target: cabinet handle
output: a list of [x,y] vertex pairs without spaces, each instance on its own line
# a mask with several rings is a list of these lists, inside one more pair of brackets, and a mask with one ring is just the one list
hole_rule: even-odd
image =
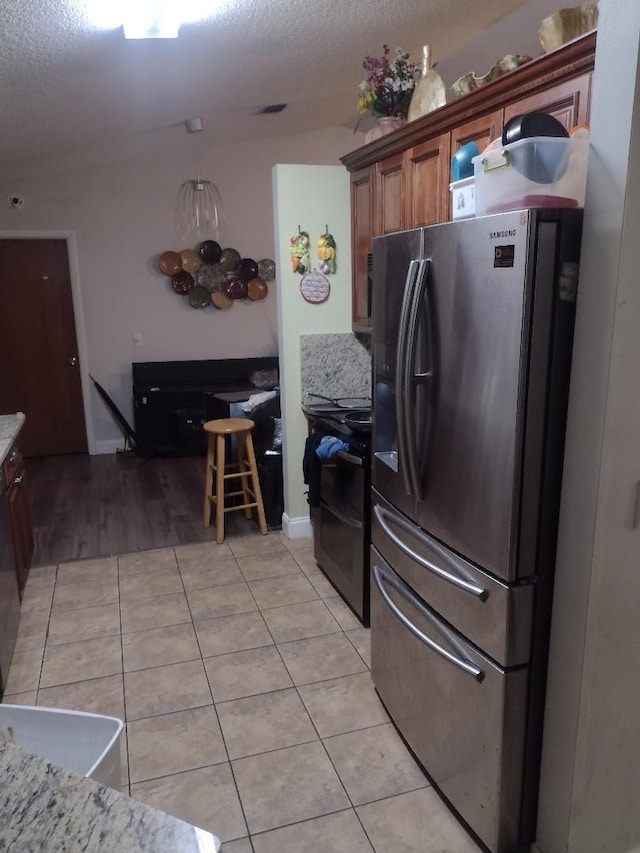
[[25,475],[24,472],[17,477],[13,480],[14,485],[18,485],[22,483],[24,479]]
[[14,449],[10,454],[9,458],[9,462],[13,462],[18,456],[18,450]]

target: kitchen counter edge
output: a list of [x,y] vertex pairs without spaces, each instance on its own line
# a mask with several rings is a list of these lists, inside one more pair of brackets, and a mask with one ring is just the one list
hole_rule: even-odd
[[25,421],[25,416],[21,411],[13,414],[0,415],[0,466],[2,465],[12,445],[19,433]]
[[218,840],[209,833],[94,781],[58,767],[7,742],[0,742],[0,777],[3,781],[0,802],[0,850],[10,850],[14,853],[45,851],[60,853],[75,851],[99,851],[105,853],[173,853],[215,853],[221,849]]

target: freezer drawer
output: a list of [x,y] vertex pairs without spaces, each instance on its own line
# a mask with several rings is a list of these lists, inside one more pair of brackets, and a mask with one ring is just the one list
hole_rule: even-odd
[[479,653],[416,596],[372,547],[371,612],[372,676],[376,689],[399,730],[441,793],[493,853],[514,853],[518,840],[523,771],[528,671],[522,668],[506,672]]
[[534,587],[531,583],[511,586],[496,579],[445,547],[403,515],[373,490],[372,497],[372,541],[379,552],[411,588],[485,653],[503,667],[527,664],[530,658],[534,594]]

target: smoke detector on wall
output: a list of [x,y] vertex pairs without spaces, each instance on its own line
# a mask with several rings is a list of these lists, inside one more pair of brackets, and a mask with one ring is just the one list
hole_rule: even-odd
[[7,205],[10,209],[17,210],[23,208],[25,204],[25,200],[23,196],[16,194],[9,194],[7,197]]

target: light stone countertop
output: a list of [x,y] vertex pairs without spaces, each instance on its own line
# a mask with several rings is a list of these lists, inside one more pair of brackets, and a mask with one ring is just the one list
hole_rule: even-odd
[[219,840],[209,833],[87,778],[58,767],[9,743],[0,743],[0,850],[15,853],[117,853],[215,853],[220,850]]
[[0,415],[0,465],[2,465],[13,442],[20,431],[25,420],[25,415],[20,412],[14,414]]

